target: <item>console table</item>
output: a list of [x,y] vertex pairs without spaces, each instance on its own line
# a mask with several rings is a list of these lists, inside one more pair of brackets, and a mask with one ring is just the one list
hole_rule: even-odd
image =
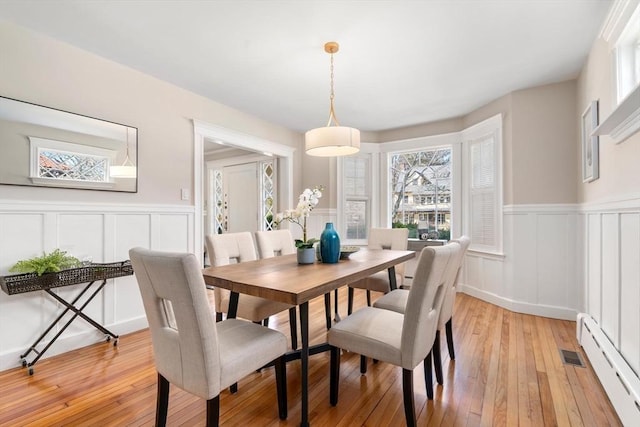
[[[29,273],[0,277],[0,288],[9,295],[42,290],[66,307],[58,317],[50,323],[48,327],[20,357],[23,367],[28,367],[29,376],[35,372],[33,367],[37,362],[66,329],[77,317],[81,317],[97,329],[106,335],[106,341],[114,340],[114,347],[118,342],[118,336],[82,312],[95,296],[104,288],[108,279],[132,275],[133,271],[130,261],[126,261],[103,264],[92,264],[78,268],[69,269],[53,273],[46,273],[40,276],[34,273]],[[54,288],[72,285],[86,283],[86,285],[72,301],[68,302],[52,290]],[[42,350],[38,351],[36,347],[64,316],[69,310],[74,313]],[[80,306],[75,306],[81,298],[95,283],[98,285],[89,296]],[[32,351],[36,355],[30,362],[27,357]]]

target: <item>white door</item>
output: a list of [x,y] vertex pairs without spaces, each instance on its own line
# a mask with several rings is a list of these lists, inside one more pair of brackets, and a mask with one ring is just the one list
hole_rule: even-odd
[[253,232],[258,230],[258,220],[260,215],[259,202],[258,163],[248,163],[239,165],[229,166],[223,168],[223,178],[225,209],[225,219],[227,232],[235,232],[248,231]]

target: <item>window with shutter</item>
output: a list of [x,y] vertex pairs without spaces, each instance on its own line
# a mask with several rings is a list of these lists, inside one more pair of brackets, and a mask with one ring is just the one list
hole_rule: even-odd
[[467,178],[465,182],[467,206],[465,210],[466,221],[465,222],[466,232],[471,238],[473,249],[486,252],[501,253],[502,249],[502,214],[501,159],[501,119],[499,115],[462,132],[464,143],[467,154]]

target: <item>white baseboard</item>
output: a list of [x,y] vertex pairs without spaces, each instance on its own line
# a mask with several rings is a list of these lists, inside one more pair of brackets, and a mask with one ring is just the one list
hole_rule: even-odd
[[[73,335],[67,335],[63,334],[59,339],[55,341],[34,367],[37,372],[38,364],[43,360],[53,356],[101,342],[105,342],[105,345],[113,345],[113,341],[107,344],[105,341],[105,335],[96,329],[92,329]],[[134,332],[148,327],[148,322],[146,316],[142,316],[112,325],[104,325],[109,330],[119,336]],[[21,366],[21,362],[20,355],[24,353],[28,348],[17,349],[4,353],[0,355],[0,371],[16,368]],[[32,352],[27,356],[27,361],[32,361],[37,355]],[[49,342],[44,341],[36,347],[40,350]],[[123,340],[120,336],[119,343]]]
[[524,302],[514,300],[464,284],[459,284],[457,287],[458,291],[472,296],[482,300],[499,306],[514,312],[552,318],[567,320],[575,320],[577,313],[574,309],[540,304],[535,304]]

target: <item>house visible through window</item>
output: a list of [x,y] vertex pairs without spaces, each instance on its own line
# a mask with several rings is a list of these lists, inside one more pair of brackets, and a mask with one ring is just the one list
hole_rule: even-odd
[[30,177],[34,182],[52,180],[72,182],[76,184],[99,184],[112,185],[112,180],[109,174],[109,168],[116,157],[116,151],[97,147],[34,137],[30,137]]
[[449,239],[451,225],[452,151],[451,146],[410,152],[395,152],[389,153],[389,171],[391,194],[391,214],[393,227],[409,227],[409,238],[418,238]]

